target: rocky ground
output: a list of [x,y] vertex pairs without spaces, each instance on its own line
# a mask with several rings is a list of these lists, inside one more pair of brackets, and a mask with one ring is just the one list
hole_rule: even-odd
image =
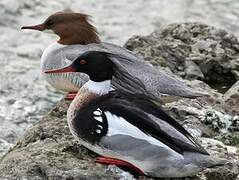
[[[188,85],[194,88],[208,93],[211,96],[194,99],[184,99],[171,103],[165,104],[164,108],[174,117],[196,138],[197,138],[212,156],[224,158],[228,159],[229,163],[224,166],[206,170],[193,177],[185,178],[192,180],[239,180],[239,119],[238,115],[239,105],[239,63],[238,59],[239,55],[239,41],[235,36],[223,30],[202,24],[196,23],[176,23],[161,28],[147,36],[135,36],[128,40],[125,47],[144,57],[148,61],[159,69],[179,78],[183,78]],[[86,179],[135,179],[132,175],[113,166],[109,167],[95,163],[94,158],[98,156],[84,148],[73,139],[66,124],[66,111],[70,103],[62,99],[53,110],[27,130],[14,147],[0,159],[0,177],[8,179]],[[140,179],[151,179],[146,177],[137,177]]]

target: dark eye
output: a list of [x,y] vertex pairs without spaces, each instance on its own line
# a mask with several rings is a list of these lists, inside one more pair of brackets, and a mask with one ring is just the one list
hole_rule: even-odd
[[82,65],[86,64],[86,60],[82,59],[81,61],[80,59],[80,64]]
[[48,27],[53,25],[54,24],[53,20],[48,20],[46,23],[46,24]]

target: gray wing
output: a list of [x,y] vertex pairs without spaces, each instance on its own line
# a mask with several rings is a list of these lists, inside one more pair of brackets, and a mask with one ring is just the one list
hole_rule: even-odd
[[141,139],[138,139],[129,135],[120,134],[116,135],[103,137],[100,142],[100,146],[109,151],[111,151],[115,153],[123,159],[128,158],[129,158],[136,161],[152,161],[162,159],[162,160],[172,156],[171,152],[167,151],[165,148],[155,145],[151,144],[145,140]]
[[[138,162],[142,161],[147,162],[154,162],[154,160],[159,160],[162,162],[175,159],[174,160],[183,158],[182,154],[175,151],[168,146],[157,139],[146,133],[127,121],[122,117],[114,114],[108,111],[104,112],[108,123],[108,130],[106,135],[102,137],[98,143],[99,146],[106,150],[104,152],[112,153],[111,155],[119,158],[123,160],[131,160],[132,162],[136,161]],[[182,135],[177,138],[187,141],[187,139]],[[169,124],[167,128],[170,128]],[[175,132],[176,133],[176,129]]]

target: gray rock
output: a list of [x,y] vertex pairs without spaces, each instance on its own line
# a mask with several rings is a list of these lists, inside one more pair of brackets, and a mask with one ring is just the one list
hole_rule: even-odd
[[239,115],[239,81],[237,81],[224,95],[224,101],[225,105],[224,103],[225,108],[227,111],[228,112],[235,115]]
[[143,56],[154,65],[162,67],[169,67],[171,71],[185,79],[198,79],[202,80],[214,88],[222,92],[226,91],[233,84],[239,79],[239,63],[238,59],[239,53],[239,41],[234,35],[230,34],[223,30],[214,28],[215,27],[197,23],[185,23],[179,24],[175,23],[164,27],[147,36],[143,37],[135,36],[128,41],[125,46],[126,47]]
[[192,61],[186,60],[185,63],[185,71],[186,75],[185,78],[188,79],[204,79],[204,76],[200,69],[196,64],[196,63]]

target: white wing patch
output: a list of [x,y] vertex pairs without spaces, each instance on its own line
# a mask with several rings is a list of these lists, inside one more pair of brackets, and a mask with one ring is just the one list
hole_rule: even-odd
[[94,119],[100,122],[103,122],[103,118],[100,116],[94,116]]
[[96,110],[92,113],[97,116],[99,116],[103,113],[102,112],[98,107],[97,110]]
[[96,133],[100,134],[101,132],[101,130],[100,129],[96,129]]
[[99,125],[97,125],[98,128],[103,129],[103,126]]
[[111,136],[121,134],[130,136],[134,138],[144,140],[150,143],[151,144],[159,146],[164,148],[172,152],[172,153],[176,153],[177,155],[181,156],[181,155],[173,150],[169,147],[158,140],[149,135],[146,134],[140,130],[140,129],[133,125],[128,122],[122,117],[117,116],[108,111],[105,113],[107,119],[108,125],[108,131],[107,136]]
[[[93,112],[93,118],[101,123],[103,123],[103,117],[101,116],[102,114],[102,110],[99,108],[98,108],[94,111]],[[96,127],[95,131],[97,134],[101,134],[102,130],[103,130],[103,126],[98,124]]]
[[103,118],[101,117],[102,113],[102,110],[99,108],[97,108],[94,112],[93,110],[94,119],[100,122],[103,122]]

